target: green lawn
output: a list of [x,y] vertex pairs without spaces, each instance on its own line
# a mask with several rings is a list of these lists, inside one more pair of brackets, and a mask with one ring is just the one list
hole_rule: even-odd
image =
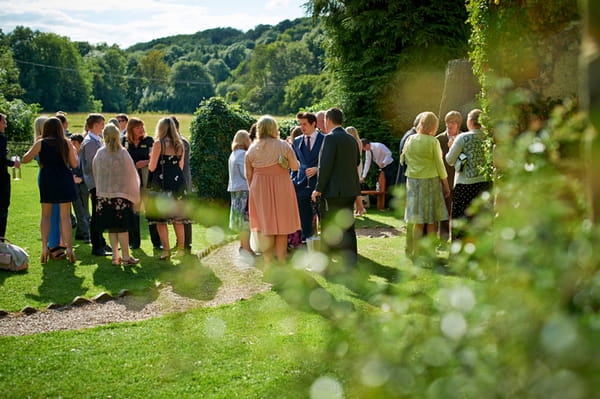
[[[327,392],[343,390],[346,397],[361,397],[358,381],[346,367],[353,362],[343,355],[349,348],[358,349],[364,342],[358,342],[302,302],[302,298],[325,289],[337,303],[349,303],[369,314],[379,314],[390,289],[406,304],[406,318],[416,329],[436,302],[433,294],[441,287],[455,285],[455,278],[426,269],[416,268],[404,255],[404,234],[383,238],[359,237],[360,266],[354,275],[363,283],[350,288],[310,272],[298,281],[285,280],[285,285],[272,292],[258,295],[248,300],[213,308],[201,308],[145,321],[107,325],[85,330],[52,332],[20,337],[0,337],[0,376],[4,388],[1,397],[130,398],[295,398],[326,397]],[[122,288],[141,288],[178,277],[180,267],[176,264],[166,264],[152,258],[149,239],[144,237],[142,249],[135,253],[143,259],[138,267],[125,269],[112,266],[109,259],[89,256],[89,245],[79,243],[76,253],[79,260],[74,266],[62,261],[40,265],[39,209],[35,166],[25,166],[22,181],[14,182],[9,219],[8,236],[20,245],[28,248],[31,256],[31,268],[25,273],[0,272],[0,308],[14,311],[25,305],[42,307],[51,302],[66,302],[76,295],[89,297],[101,291],[116,292]],[[390,227],[401,229],[403,224],[391,213],[372,210],[366,218],[357,219],[357,227]],[[220,216],[209,220],[206,215],[195,228],[194,250],[206,248],[213,243],[208,225],[219,223]]]
[[273,292],[245,301],[213,309],[204,308],[142,322],[112,325],[81,331],[47,333],[24,337],[1,337],[0,378],[3,382],[2,398],[45,398],[49,397],[84,398],[306,398],[311,384],[321,375],[335,375],[335,366],[324,357],[333,332],[319,316],[292,310]]
[[[172,281],[178,272],[178,260],[168,263],[156,259],[145,224],[141,225],[142,243],[140,250],[131,251],[142,261],[135,267],[124,268],[112,266],[110,257],[99,257],[91,255],[91,246],[80,241],[74,241],[75,253],[78,260],[74,266],[65,260],[57,261],[50,260],[43,266],[39,260],[41,249],[41,236],[39,226],[41,211],[37,181],[38,167],[34,164],[23,165],[22,180],[12,182],[11,204],[9,211],[7,237],[16,244],[26,249],[30,256],[30,267],[26,272],[13,273],[0,270],[0,310],[15,311],[25,306],[44,307],[53,302],[60,303],[68,303],[76,296],[92,297],[104,290],[115,295],[122,289],[136,290],[151,286],[160,281]],[[194,252],[205,249],[214,244],[223,230],[210,228],[212,223],[224,224],[223,217],[225,213],[220,213],[216,216],[222,220],[203,218],[201,214],[193,228],[193,241],[192,248]],[[170,228],[170,242],[174,246],[176,240],[172,228]]]

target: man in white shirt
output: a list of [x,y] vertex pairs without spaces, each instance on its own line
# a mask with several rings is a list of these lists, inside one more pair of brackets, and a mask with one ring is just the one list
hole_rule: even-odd
[[303,242],[313,237],[313,220],[315,211],[311,198],[312,193],[316,187],[318,166],[320,150],[325,136],[317,130],[317,120],[316,115],[310,112],[300,112],[296,116],[303,134],[294,140],[293,147],[300,165],[298,171],[292,171],[291,176],[296,192],[300,217]]
[[379,170],[383,171],[386,181],[386,187],[389,192],[389,187],[394,186],[396,174],[396,164],[392,156],[392,152],[388,147],[381,143],[375,142],[370,142],[368,139],[362,138],[363,150],[365,153],[365,161],[361,177],[361,183],[363,183],[369,171],[372,161],[378,166]]

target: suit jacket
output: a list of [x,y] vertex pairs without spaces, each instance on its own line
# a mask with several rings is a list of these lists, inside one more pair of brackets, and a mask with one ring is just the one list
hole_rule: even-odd
[[317,131],[315,131],[311,150],[309,151],[305,141],[305,136],[301,135],[295,139],[293,147],[300,166],[298,170],[292,172],[291,176],[298,196],[303,196],[310,197],[316,186],[317,180],[316,176],[310,179],[307,178],[306,173],[306,168],[318,167],[319,155],[325,135]]
[[92,167],[93,160],[95,156],[97,151],[102,147],[102,143],[99,141],[91,138],[88,134],[84,140],[81,147],[79,155],[79,161],[78,166],[81,170],[83,179],[85,183],[90,191],[96,187],[95,185]]
[[[446,131],[436,136],[442,150],[442,155],[444,159],[446,155],[449,151],[449,137],[447,131]],[[444,162],[445,166],[448,176],[447,180],[451,191],[453,190],[454,184],[455,170],[454,166]]]
[[326,198],[341,197],[352,197],[360,195],[360,185],[357,170],[360,160],[359,148],[356,140],[341,127],[336,127],[327,135],[324,138],[319,157],[318,176],[316,190],[322,193]]
[[14,164],[14,162],[8,158],[7,140],[5,135],[2,133],[0,133],[0,192],[6,192],[10,190],[11,177],[6,167],[12,167]]
[[[407,166],[400,161],[397,173],[396,180],[395,184],[397,185],[406,184],[406,174]],[[399,159],[400,159],[406,143],[409,137],[417,133],[415,128],[413,127],[406,132],[403,136],[399,144]]]

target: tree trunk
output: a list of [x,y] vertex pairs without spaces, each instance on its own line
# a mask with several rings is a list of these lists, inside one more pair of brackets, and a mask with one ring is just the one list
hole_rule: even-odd
[[582,57],[583,77],[581,98],[583,105],[587,108],[592,127],[585,138],[585,168],[588,174],[588,194],[590,199],[592,219],[596,225],[600,222],[600,137],[598,133],[600,129],[600,28],[596,22],[600,19],[600,2],[593,0],[585,0],[584,13],[585,28]]

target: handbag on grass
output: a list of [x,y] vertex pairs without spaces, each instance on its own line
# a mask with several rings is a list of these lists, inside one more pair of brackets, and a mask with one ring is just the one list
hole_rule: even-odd
[[0,237],[0,269],[12,271],[19,271],[26,270],[28,267],[29,258],[27,252],[23,249],[14,244],[4,237]]

